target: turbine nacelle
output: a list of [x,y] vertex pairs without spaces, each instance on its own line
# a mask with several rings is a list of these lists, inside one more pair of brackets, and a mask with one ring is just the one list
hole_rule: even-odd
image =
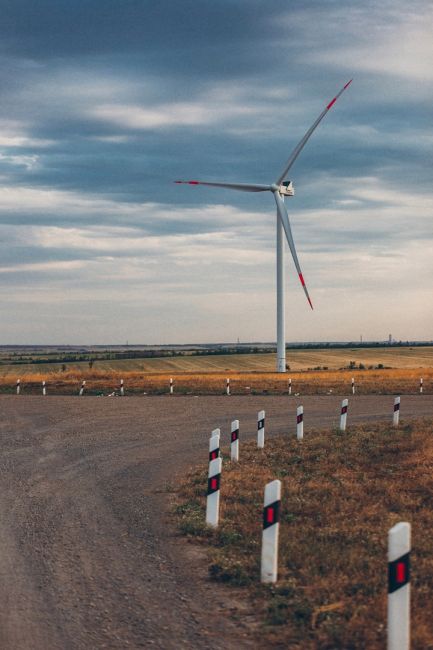
[[282,196],[294,196],[295,193],[292,181],[286,181],[282,182],[278,189],[279,194]]

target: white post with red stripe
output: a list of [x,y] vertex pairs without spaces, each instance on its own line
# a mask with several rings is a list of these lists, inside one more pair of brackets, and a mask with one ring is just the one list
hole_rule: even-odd
[[44,381],[42,381],[42,395],[45,396],[46,394],[46,382]]
[[345,431],[346,429],[347,418],[348,404],[348,399],[346,398],[347,399],[343,399],[341,406],[340,423],[340,431]]
[[400,522],[391,528],[388,533],[388,625],[387,650],[409,650],[410,644],[410,571],[411,527],[408,522]]
[[173,384],[173,380],[170,376],[169,385],[169,390],[170,394],[173,394],[174,388]]
[[262,410],[258,412],[257,421],[257,444],[258,448],[264,448],[265,430],[265,412],[266,411]]
[[16,394],[19,395],[20,393],[21,384],[20,379],[17,379],[16,386]]
[[353,377],[351,381],[352,394],[354,395],[355,393],[355,380]]
[[230,395],[230,380],[228,377],[226,380],[226,394],[229,395]]
[[291,395],[292,391],[292,381],[290,377],[289,379],[288,394]]
[[299,406],[297,409],[297,439],[302,441],[303,437],[303,406]]
[[236,462],[239,461],[239,420],[234,420],[231,424],[231,460]]
[[120,381],[120,396],[124,396],[124,381],[122,378]]
[[83,379],[79,393],[79,396],[82,396],[84,392],[86,384],[86,381],[84,380]]
[[420,378],[420,382],[419,389],[420,394],[424,393],[423,392],[423,378]]
[[216,527],[218,526],[219,516],[220,489],[220,484],[222,465],[222,458],[216,458],[209,463],[208,482],[206,514],[206,522],[209,526]]
[[209,440],[209,462],[216,459],[220,457],[220,429],[218,428],[213,431]]
[[261,582],[266,583],[275,583],[277,580],[278,566],[278,549],[279,527],[279,519],[281,499],[281,480],[275,480],[265,485],[264,498],[262,542],[261,565]]
[[400,404],[400,397],[395,397],[394,401],[393,422],[393,426],[398,426],[399,424]]

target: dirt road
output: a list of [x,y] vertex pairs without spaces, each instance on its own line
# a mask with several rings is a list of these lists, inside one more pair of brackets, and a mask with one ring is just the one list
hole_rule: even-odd
[[[230,615],[232,606],[224,590],[216,589],[207,580],[204,564],[198,558],[197,565],[169,521],[167,488],[191,465],[206,459],[209,432],[220,425],[227,446],[230,420],[237,418],[241,421],[241,439],[255,434],[257,410],[266,408],[266,433],[293,433],[297,398],[277,397],[168,397],[121,398],[4,396],[0,398],[0,647],[4,650],[27,650],[123,648],[203,649],[259,647],[249,639],[248,621],[234,621]],[[341,397],[304,397],[305,429],[337,425]],[[356,396],[350,400],[349,422],[391,418],[393,397]],[[433,396],[402,397],[401,420],[433,414]]]

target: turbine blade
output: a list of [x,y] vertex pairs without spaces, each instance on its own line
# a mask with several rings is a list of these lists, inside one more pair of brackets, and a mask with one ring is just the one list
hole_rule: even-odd
[[293,150],[282,172],[276,182],[277,186],[281,184],[303,148],[314,131],[327,113],[347,87],[352,83],[352,78],[328,104],[316,120]]
[[235,190],[249,192],[254,192],[271,191],[271,186],[262,184],[230,183],[196,181],[194,180],[186,181],[179,180],[174,182],[177,184],[202,185],[214,187],[218,187]]
[[278,217],[279,217],[283,225],[288,243],[298,275],[311,309],[314,309],[304,280],[304,279],[297,255],[292,233],[289,219],[286,207],[279,193],[274,191],[275,202],[276,201]]

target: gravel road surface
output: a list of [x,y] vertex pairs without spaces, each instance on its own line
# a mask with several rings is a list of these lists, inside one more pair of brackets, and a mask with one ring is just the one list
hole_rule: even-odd
[[[117,648],[208,649],[257,648],[248,631],[253,622],[247,612],[236,621],[232,615],[234,610],[242,611],[242,603],[223,588],[213,586],[207,579],[205,563],[175,531],[168,512],[168,489],[192,465],[207,458],[208,435],[213,428],[220,425],[227,447],[230,421],[237,417],[241,424],[240,439],[255,435],[257,410],[266,408],[266,434],[294,433],[297,398],[264,396],[233,397],[188,397],[174,396],[121,398],[26,396],[0,396],[1,469],[0,474],[0,649],[5,650],[45,650]],[[341,397],[312,396],[302,398],[305,412],[305,428],[337,426]],[[355,396],[350,399],[348,423],[392,418],[393,396]],[[401,419],[433,415],[433,396],[402,396]]]

